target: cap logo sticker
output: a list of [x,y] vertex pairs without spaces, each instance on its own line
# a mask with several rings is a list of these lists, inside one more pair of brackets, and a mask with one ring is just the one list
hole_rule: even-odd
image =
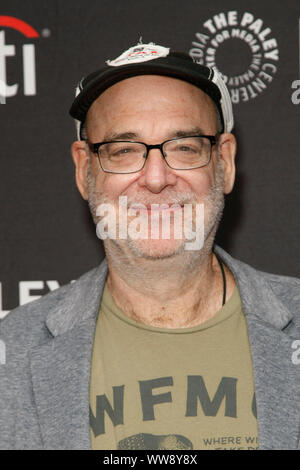
[[151,60],[162,57],[166,57],[169,53],[170,49],[162,46],[156,45],[152,43],[147,44],[139,44],[130,48],[115,59],[106,61],[107,65],[112,66],[116,66],[127,65],[132,63],[136,63],[143,62]]

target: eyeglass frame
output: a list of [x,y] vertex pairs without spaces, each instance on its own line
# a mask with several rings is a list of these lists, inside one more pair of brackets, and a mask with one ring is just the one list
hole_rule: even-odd
[[[141,171],[144,167],[149,154],[149,151],[153,149],[159,149],[168,167],[177,171],[191,170],[201,168],[206,166],[210,163],[212,155],[212,147],[217,144],[218,138],[221,135],[218,133],[214,135],[190,135],[169,139],[159,144],[147,144],[143,142],[138,141],[124,140],[120,140],[104,141],[96,143],[92,143],[87,140],[86,141],[90,149],[93,153],[97,154],[98,160],[102,170],[107,173],[118,174],[132,174]],[[202,137],[207,138],[210,142],[210,154],[208,162],[203,165],[191,168],[176,169],[170,166],[166,159],[166,156],[163,151],[163,147],[166,143],[186,138],[190,138],[193,137]],[[102,165],[99,153],[99,149],[102,145],[106,144],[115,143],[126,143],[130,143],[143,144],[146,148],[146,153],[144,157],[144,163],[142,167],[138,170],[133,171],[129,172],[117,172],[109,170],[105,170]]]

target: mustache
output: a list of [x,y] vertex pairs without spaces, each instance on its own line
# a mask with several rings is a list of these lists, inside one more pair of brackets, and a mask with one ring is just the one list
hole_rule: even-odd
[[170,206],[174,204],[178,205],[182,205],[190,203],[191,204],[196,202],[195,195],[189,192],[185,192],[183,193],[169,193],[162,196],[161,194],[157,197],[153,197],[149,198],[149,194],[145,195],[140,194],[142,195],[127,196],[127,207],[128,209],[134,206],[143,205],[149,207],[153,204],[159,204],[157,205],[167,204]]

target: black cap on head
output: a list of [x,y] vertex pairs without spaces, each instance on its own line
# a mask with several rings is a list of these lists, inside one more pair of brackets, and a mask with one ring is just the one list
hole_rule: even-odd
[[150,43],[148,44],[139,44],[129,49],[116,59],[111,61],[106,61],[106,66],[90,74],[81,80],[76,89],[76,97],[70,109],[71,116],[75,119],[78,135],[78,139],[81,139],[81,126],[92,103],[107,89],[118,82],[128,78],[140,75],[160,75],[180,79],[190,83],[198,87],[208,95],[215,103],[219,112],[223,132],[231,132],[233,125],[233,116],[231,100],[226,86],[220,75],[216,69],[212,69],[197,63],[186,53],[174,52],[165,47]]

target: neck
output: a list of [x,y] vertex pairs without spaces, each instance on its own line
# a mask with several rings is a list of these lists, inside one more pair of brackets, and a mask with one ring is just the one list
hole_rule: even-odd
[[[195,326],[209,319],[222,307],[223,287],[223,279],[219,264],[215,256],[209,247],[203,247],[196,257],[194,252],[185,252],[169,258],[161,259],[147,259],[134,256],[117,256],[113,249],[107,250],[107,260],[109,272],[107,280],[107,286],[117,306],[129,317],[136,321],[147,325],[166,328],[185,328]],[[225,273],[227,284],[227,299],[231,294],[235,285],[234,278],[225,266]]]

